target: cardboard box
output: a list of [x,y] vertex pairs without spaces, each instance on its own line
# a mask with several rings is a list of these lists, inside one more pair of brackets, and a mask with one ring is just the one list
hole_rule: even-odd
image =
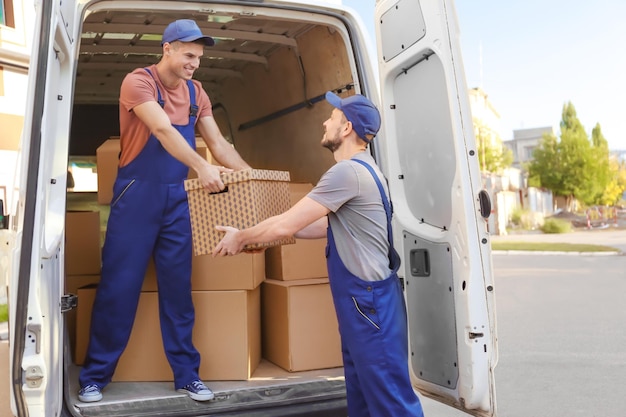
[[[185,185],[188,195],[193,239],[194,255],[210,254],[222,238],[222,233],[215,230],[215,225],[226,225],[241,229],[253,226],[269,217],[280,214],[289,209],[289,173],[285,171],[248,169],[222,174],[222,179],[227,188],[221,193],[211,193],[202,187],[197,179],[186,180]],[[294,237],[269,243],[248,245],[248,248],[260,248],[295,243]]]
[[235,256],[219,257],[214,258],[210,255],[194,256],[192,263],[192,289],[197,291],[204,290],[252,290],[257,288],[265,279],[265,253],[242,253]]
[[265,251],[266,261],[266,265],[265,274],[267,279],[288,280],[293,280],[317,278],[324,278],[328,276],[325,252],[327,238],[321,239],[296,239],[295,245],[287,245],[270,248]]
[[196,320],[193,336],[194,343],[201,355],[200,376],[201,380],[245,380],[250,378],[261,361],[261,287],[251,290],[225,291],[193,291]]
[[313,185],[309,183],[295,183],[293,182],[289,184],[290,196],[290,207],[291,207],[304,197],[313,189]]
[[66,211],[65,248],[65,275],[96,275],[100,273],[101,263],[100,230],[100,213],[97,211]]
[[[0,126],[2,126],[2,135],[0,135],[0,150],[5,150],[16,151],[20,149],[20,140],[24,123],[24,116],[11,114],[3,110],[0,114]],[[1,78],[0,76],[0,82],[3,82]]]
[[[194,256],[192,262],[192,290],[197,291],[242,290],[251,290],[256,288],[265,280],[265,253],[242,253],[235,256],[221,257],[213,257],[209,255]],[[151,259],[141,291],[157,291],[156,269]]]
[[[266,278],[282,280],[290,280],[328,277],[326,262],[326,257],[325,253],[327,238],[320,239],[296,239],[295,245],[273,247],[266,250]],[[309,183],[289,183],[290,199],[290,205],[293,206],[304,197],[313,189],[313,185]]]
[[[110,138],[96,149],[97,165],[98,199],[98,204],[110,204],[113,192],[113,185],[117,175],[119,161],[120,147],[120,138]],[[211,163],[216,163],[207,147],[205,142],[200,138],[196,138],[196,151],[205,159]],[[194,170],[190,169],[189,178],[197,178],[197,174]]]
[[261,285],[262,293],[262,347],[263,357],[288,371],[300,371],[343,366],[341,345],[336,316],[328,279],[292,281],[267,280]]
[[110,204],[113,192],[113,186],[117,173],[120,149],[120,139],[108,139],[96,149],[97,169],[97,178],[98,188],[97,195],[99,204]]
[[[196,137],[196,152],[202,156],[206,160],[210,163],[214,165],[222,165],[215,159],[214,159],[205,142],[201,137]],[[195,170],[191,169],[190,168],[188,178],[191,179],[197,178],[197,174]]]
[[[78,289],[89,285],[96,284],[100,281],[100,275],[76,275],[74,276],[66,276],[65,281],[65,294],[73,294],[78,295]],[[76,356],[76,338],[77,308],[66,312],[63,315],[67,331],[70,344],[70,351],[75,359]]]
[[9,373],[9,362],[10,358],[9,345],[8,341],[1,340],[0,343],[0,416],[12,416],[10,392],[10,381],[13,379]]
[[[260,287],[250,291],[192,291],[196,319],[193,334],[193,341],[202,358],[199,372],[201,380],[247,380],[259,364],[261,355],[260,316]],[[160,329],[158,310],[158,292],[142,292],[140,298],[136,317],[129,342],[117,365],[112,381],[173,381],[173,375],[164,351]],[[89,336],[90,318],[96,289],[93,285],[78,289],[79,301],[77,324],[76,364],[83,364]]]

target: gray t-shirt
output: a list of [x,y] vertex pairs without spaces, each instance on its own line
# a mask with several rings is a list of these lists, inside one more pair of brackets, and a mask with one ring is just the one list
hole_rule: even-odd
[[[353,274],[366,281],[374,281],[386,279],[391,273],[388,256],[389,249],[386,214],[376,182],[367,168],[354,161],[344,160],[337,163],[326,172],[315,187],[307,196],[330,210],[329,220],[339,256],[348,270]],[[374,168],[388,196],[386,181],[368,152],[360,152],[353,157],[362,160]]]

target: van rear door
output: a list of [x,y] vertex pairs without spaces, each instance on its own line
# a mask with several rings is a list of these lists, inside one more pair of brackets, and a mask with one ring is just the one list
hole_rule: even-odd
[[[11,388],[17,416],[61,416],[63,385],[62,361],[64,348],[62,311],[64,307],[63,290],[63,235],[66,201],[67,161],[73,83],[69,74],[73,73],[75,54],[75,41],[69,36],[74,24],[65,17],[59,0],[38,2],[30,66],[25,118],[21,144],[21,168],[15,249],[12,255],[10,312],[12,353],[10,367],[12,384]],[[73,10],[75,3],[67,1],[64,11]]]
[[375,148],[378,158],[388,177],[394,206],[397,247],[402,249],[404,278],[409,319],[410,347],[409,366],[415,388],[423,394],[476,416],[494,416],[496,407],[493,371],[497,361],[494,293],[489,236],[485,219],[479,213],[490,213],[488,200],[482,197],[475,141],[458,39],[458,26],[452,0],[421,1],[415,0],[383,0],[376,3],[375,20],[380,78],[383,127]]

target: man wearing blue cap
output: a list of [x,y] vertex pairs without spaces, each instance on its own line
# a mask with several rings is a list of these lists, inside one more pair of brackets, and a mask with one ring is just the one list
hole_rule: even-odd
[[[205,47],[215,44],[211,37],[203,35],[195,21],[186,19],[173,22],[166,27],[162,39],[163,56],[157,64],[135,70],[124,78],[120,91],[120,158],[102,256],[102,272],[93,307],[88,350],[80,376],[79,401],[94,402],[102,399],[101,391],[111,380],[120,357],[130,337],[143,281],[150,258],[154,258],[159,292],[159,312],[164,349],[173,372],[175,389],[185,393],[195,400],[206,401],[215,396],[199,379],[200,356],[192,342],[192,333],[195,317],[191,294],[192,241],[187,197],[183,184],[191,168],[196,171],[200,183],[210,191],[217,192],[225,189],[219,173],[249,167],[222,135],[213,117],[210,99],[199,82],[192,79]],[[196,127],[206,143],[213,157],[226,167],[211,165],[195,151],[195,131]]]
[[247,244],[272,241],[292,236],[300,238],[319,238],[327,236],[327,267],[341,338],[349,417],[424,416],[420,402],[412,387],[408,371],[408,344],[406,311],[403,294],[397,274],[401,261],[393,246],[391,223],[391,207],[384,177],[366,148],[379,130],[381,119],[378,111],[371,101],[360,94],[342,98],[329,91],[325,98],[334,108],[329,119],[324,122],[325,131],[321,144],[332,151],[337,163],[324,174],[314,189],[285,213],[270,218],[248,229],[241,230],[218,225],[216,229],[227,233],[214,250],[213,256],[232,255],[239,253]]

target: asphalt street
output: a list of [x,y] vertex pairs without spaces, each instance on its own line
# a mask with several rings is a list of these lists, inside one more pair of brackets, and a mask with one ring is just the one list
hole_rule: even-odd
[[[624,325],[626,321],[626,255],[609,256],[537,254],[497,254],[493,255],[496,291],[499,362],[495,370],[498,410],[499,417],[570,417],[575,416],[626,417],[626,331]],[[499,239],[556,241],[570,243],[590,243],[614,246],[626,252],[626,231],[604,231],[579,232],[563,235],[533,235],[496,237]],[[423,398],[426,417],[462,417],[466,414]]]

